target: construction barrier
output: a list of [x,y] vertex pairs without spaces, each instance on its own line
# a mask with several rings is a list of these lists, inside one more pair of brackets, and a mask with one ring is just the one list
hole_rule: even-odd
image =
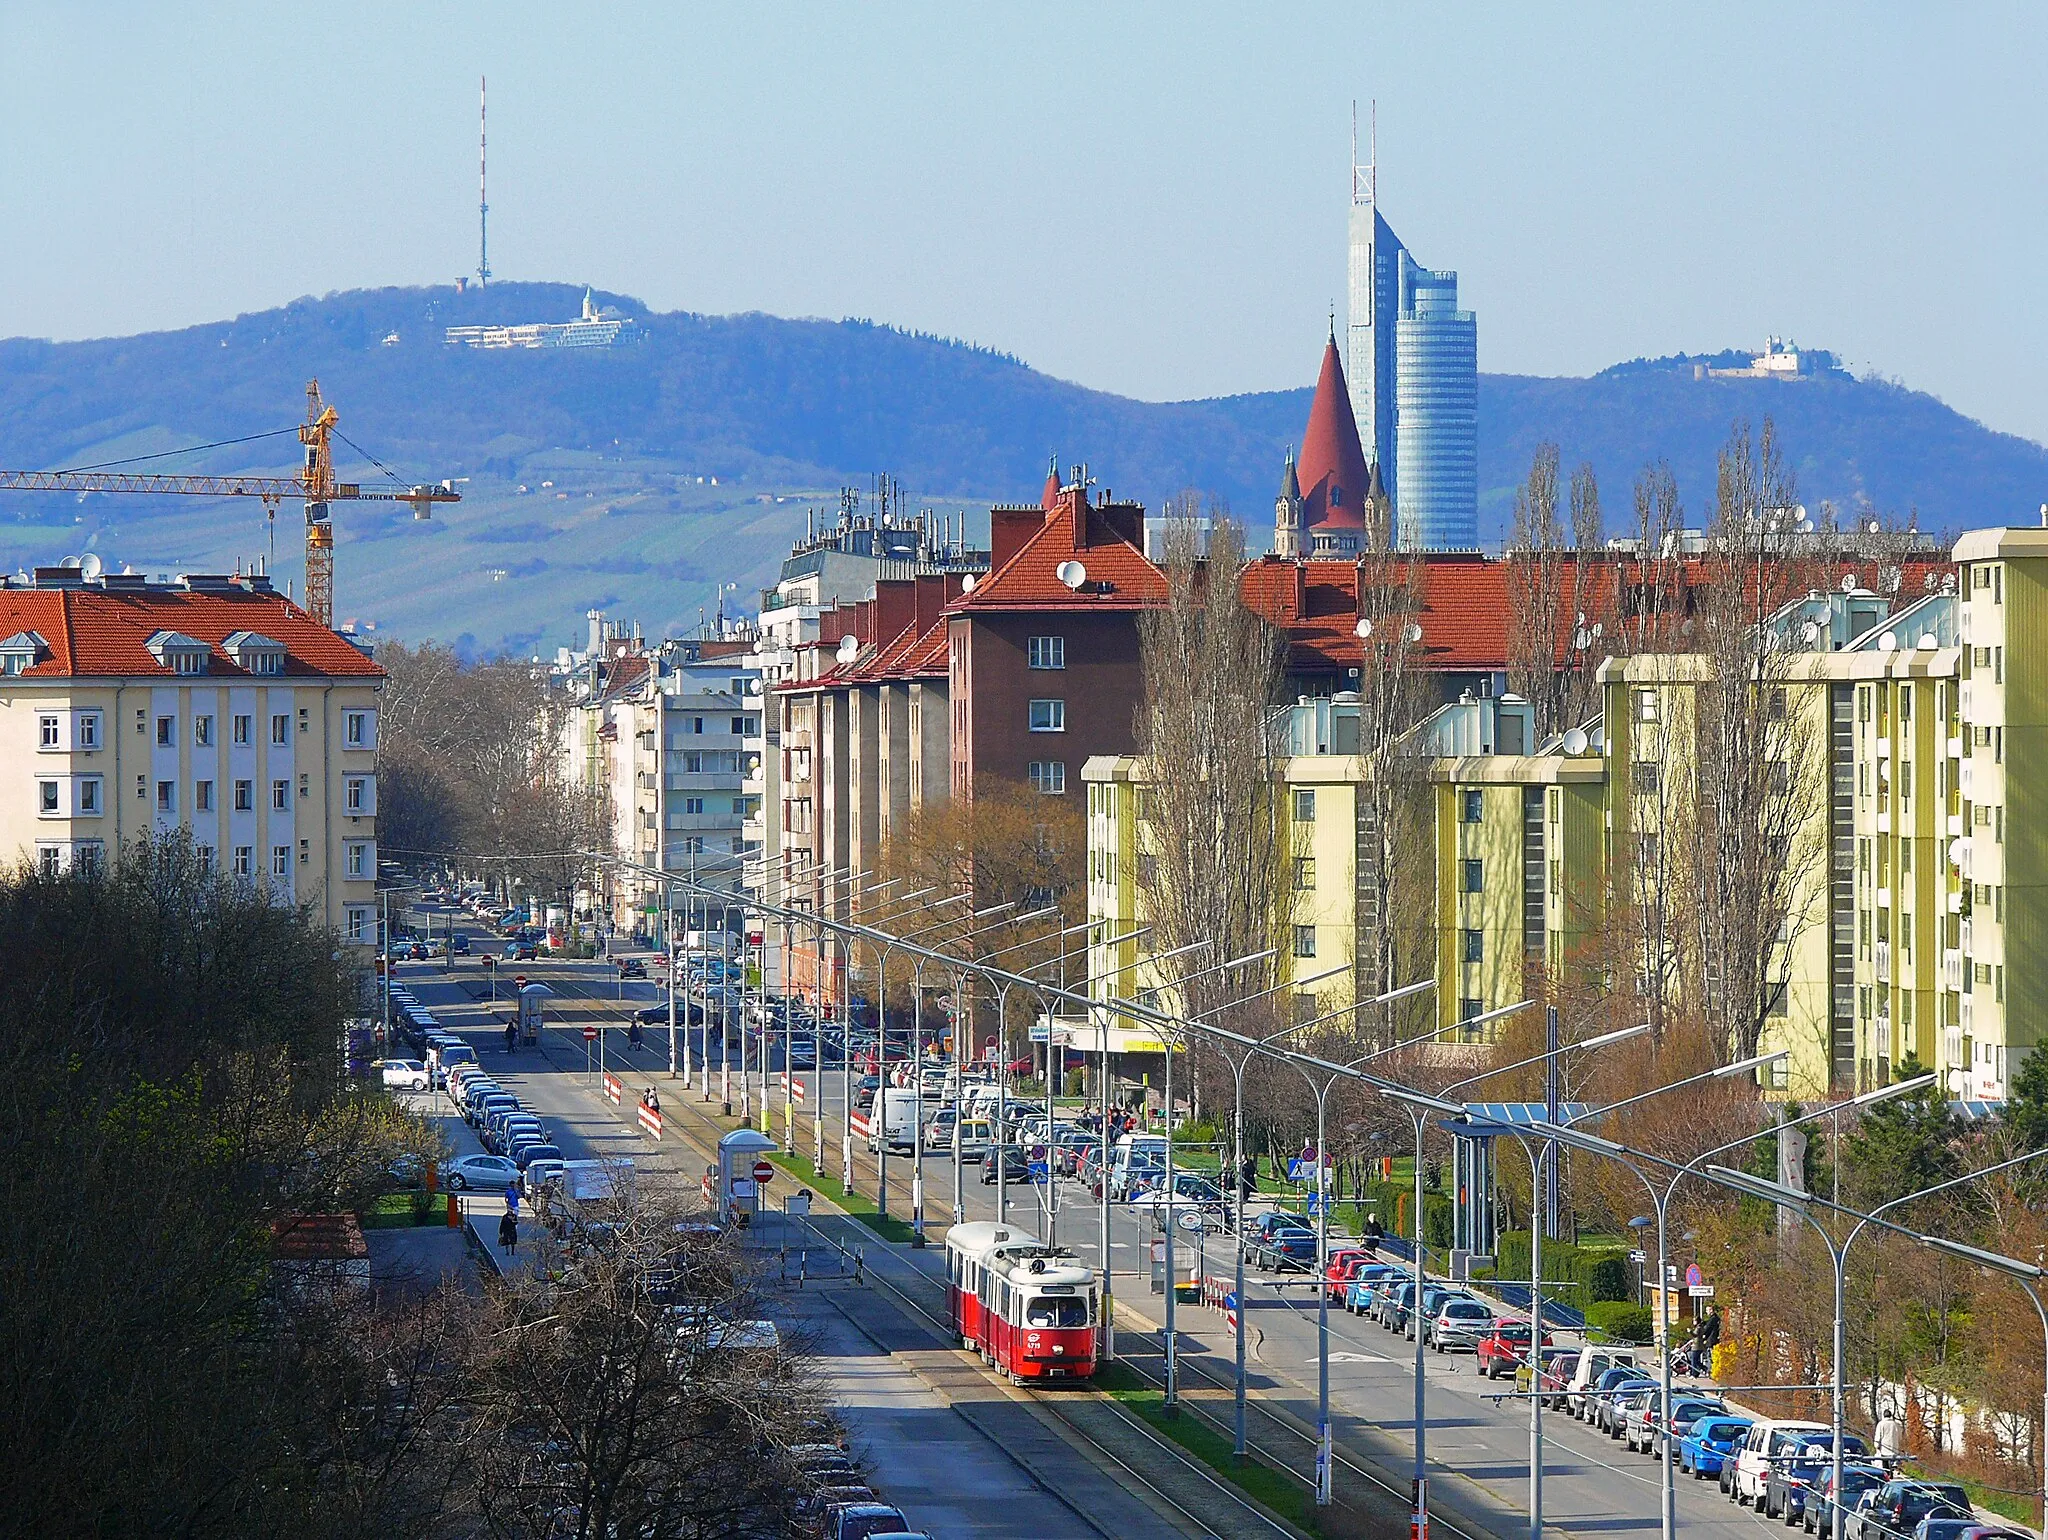
[[791,1098],[796,1104],[801,1105],[806,1102],[806,1094],[805,1083],[800,1079],[790,1078],[788,1082],[789,1091]]
[[623,1087],[619,1079],[610,1072],[606,1072],[603,1077],[603,1088],[605,1096],[615,1106],[621,1104]]
[[862,1138],[868,1137],[871,1126],[870,1119],[855,1113],[849,1120],[850,1126],[855,1135]]
[[656,1109],[642,1103],[637,1106],[637,1116],[640,1127],[658,1141],[662,1137],[663,1123],[662,1114]]

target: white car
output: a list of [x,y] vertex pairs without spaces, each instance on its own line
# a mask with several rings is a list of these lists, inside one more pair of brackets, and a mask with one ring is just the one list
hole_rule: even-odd
[[521,1176],[522,1190],[530,1200],[536,1199],[549,1178],[559,1175],[566,1167],[566,1160],[545,1157],[531,1161]]
[[405,1059],[388,1059],[381,1062],[382,1082],[385,1088],[424,1091],[430,1089],[431,1075],[426,1065],[421,1061]]
[[520,1173],[513,1160],[486,1154],[473,1154],[457,1158],[442,1167],[442,1184],[453,1192],[474,1189],[498,1192],[517,1181]]

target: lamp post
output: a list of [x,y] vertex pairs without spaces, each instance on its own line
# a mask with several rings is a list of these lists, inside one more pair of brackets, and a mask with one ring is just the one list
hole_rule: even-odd
[[[1828,1109],[1821,1109],[1708,1150],[1681,1165],[1567,1125],[1532,1124],[1532,1130],[1558,1142],[1615,1160],[1635,1175],[1653,1202],[1657,1235],[1656,1277],[1658,1288],[1660,1337],[1668,1338],[1668,1294],[1665,1284],[1669,1204],[1684,1176],[1697,1175],[1709,1157],[1797,1123],[1828,1115]],[[1660,1425],[1664,1431],[1663,1458],[1660,1462],[1660,1530],[1663,1540],[1673,1540],[1676,1530],[1673,1449],[1669,1434],[1670,1392],[1670,1355],[1663,1353],[1659,1381]],[[1851,1104],[1860,1107],[1923,1088],[1933,1077],[1927,1076],[1866,1092]],[[1647,1162],[1674,1174],[1661,1190],[1651,1181],[1639,1162]]]

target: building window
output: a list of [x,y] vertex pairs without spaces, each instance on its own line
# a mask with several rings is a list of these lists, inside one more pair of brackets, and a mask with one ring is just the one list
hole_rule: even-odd
[[156,783],[156,808],[159,813],[175,813],[175,782],[167,780],[161,780]]
[[236,812],[247,812],[253,810],[253,780],[239,779],[234,782],[234,796],[233,807]]
[[41,873],[46,878],[56,878],[62,873],[62,847],[51,845],[37,847]]
[[374,778],[365,776],[349,776],[344,781],[344,811],[351,815],[365,815],[374,812]]
[[1316,927],[1311,924],[1298,924],[1293,927],[1293,956],[1298,959],[1313,959],[1316,955]]
[[1474,928],[1467,928],[1462,931],[1462,960],[1466,963],[1479,963],[1483,961],[1484,947],[1484,931]]
[[353,944],[368,944],[374,936],[372,909],[367,906],[346,906],[345,911],[345,940]]
[[750,715],[731,717],[731,733],[735,735],[750,736],[758,734],[759,730],[758,719]]
[[1631,768],[1631,780],[1632,788],[1637,794],[1654,795],[1659,790],[1660,778],[1659,767],[1654,763],[1636,763]]
[[344,746],[353,749],[367,749],[376,747],[375,713],[365,710],[350,710],[343,713],[344,733]]
[[1460,862],[1461,872],[1461,891],[1468,893],[1483,893],[1483,861],[1476,859],[1467,859]]
[[288,810],[290,806],[290,782],[286,780],[274,780],[272,787],[272,805],[274,810]]
[[271,719],[270,741],[272,745],[282,746],[289,743],[290,733],[290,714],[272,714]]
[[1027,639],[1028,666],[1034,670],[1064,670],[1064,640],[1063,636],[1034,636]]
[[43,750],[56,750],[60,745],[60,719],[54,715],[44,715],[39,718],[39,744]]
[[238,714],[233,717],[232,730],[232,742],[237,745],[248,745],[252,742],[253,718],[249,714]]
[[1029,702],[1029,730],[1033,732],[1065,732],[1065,703],[1063,699],[1034,699]]
[[194,812],[204,813],[214,811],[214,782],[210,780],[199,780],[195,782]]
[[684,813],[694,815],[704,813],[704,799],[700,797],[691,797],[684,799]]
[[100,742],[100,716],[98,712],[85,712],[78,716],[76,724],[76,747],[85,750],[97,750]]
[[213,744],[213,728],[214,720],[211,715],[195,716],[193,734],[194,746],[207,747]]
[[1066,764],[1062,761],[1032,761],[1028,766],[1029,783],[1035,791],[1050,795],[1064,794],[1066,786]]
[[1460,792],[1460,817],[1462,822],[1475,825],[1483,820],[1483,793],[1478,790],[1467,789]]
[[156,720],[156,742],[158,746],[175,746],[175,716],[159,716]]
[[82,842],[75,848],[74,869],[82,875],[98,875],[103,869],[104,847],[102,842],[95,840]]
[[38,781],[38,801],[39,813],[44,816],[56,816],[59,811],[59,783],[54,779]]
[[1650,689],[1636,689],[1635,694],[1636,717],[1639,722],[1652,723],[1658,721],[1658,703],[1655,691]]
[[204,876],[210,876],[214,871],[216,851],[214,846],[201,843],[196,848],[200,873]]
[[1302,823],[1314,823],[1316,816],[1316,792],[1312,789],[1298,789],[1294,792],[1293,809],[1294,821]]
[[373,875],[371,853],[372,847],[367,841],[347,841],[345,845],[345,875],[351,879],[367,879]]
[[102,812],[102,779],[97,776],[79,778],[75,783],[77,803],[76,810],[80,816],[99,816]]
[[233,875],[240,878],[248,878],[252,875],[253,865],[253,847],[248,845],[239,845],[234,848],[233,863]]
[[290,847],[286,845],[274,846],[272,851],[271,876],[281,878],[288,877],[290,872]]
[[1459,1018],[1461,1022],[1470,1022],[1484,1013],[1484,1002],[1478,998],[1464,997],[1459,1001]]
[[1294,861],[1294,886],[1297,891],[1314,891],[1317,880],[1315,857],[1297,857]]

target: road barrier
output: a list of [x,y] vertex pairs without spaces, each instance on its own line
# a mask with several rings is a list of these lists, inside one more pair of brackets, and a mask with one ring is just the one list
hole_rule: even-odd
[[642,1103],[637,1106],[637,1117],[640,1127],[657,1141],[662,1137],[663,1125],[662,1115],[659,1110]]
[[603,1088],[605,1096],[615,1106],[620,1104],[622,1100],[623,1086],[619,1079],[607,1070],[603,1077]]

